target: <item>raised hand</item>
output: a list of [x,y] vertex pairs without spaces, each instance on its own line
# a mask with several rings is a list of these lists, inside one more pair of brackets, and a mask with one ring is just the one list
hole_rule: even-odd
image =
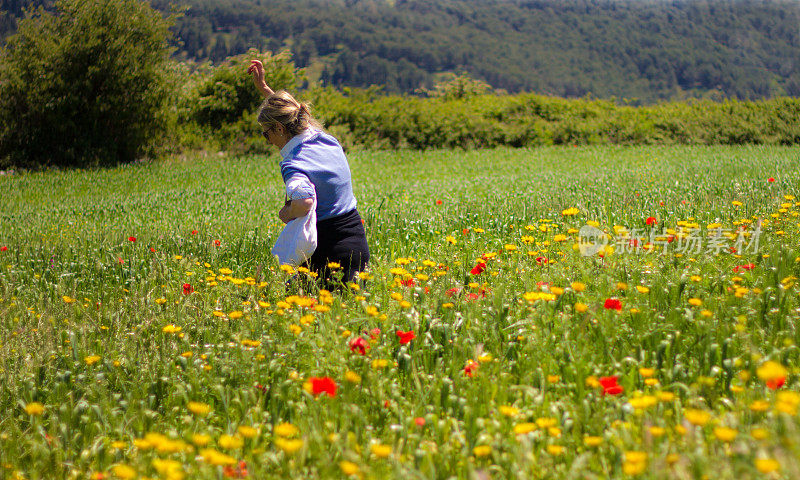
[[265,71],[262,62],[258,60],[252,60],[250,65],[248,68],[247,73],[253,75],[253,80],[256,87],[262,94],[265,98],[275,92],[265,83]]

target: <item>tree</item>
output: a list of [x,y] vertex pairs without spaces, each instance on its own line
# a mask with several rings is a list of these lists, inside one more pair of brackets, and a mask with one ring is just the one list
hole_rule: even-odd
[[0,157],[0,164],[27,167],[56,166],[96,166],[131,161],[142,155],[158,138],[164,125],[163,108],[169,92],[166,63],[170,52],[168,45],[172,20],[151,8],[149,4],[138,0],[60,0],[55,3],[55,13],[49,13],[40,8],[20,21],[18,31],[0,52]]

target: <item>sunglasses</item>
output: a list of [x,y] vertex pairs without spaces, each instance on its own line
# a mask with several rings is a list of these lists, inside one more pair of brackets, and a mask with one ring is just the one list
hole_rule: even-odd
[[262,136],[266,139],[269,139],[269,132],[276,128],[278,126],[274,124],[272,125],[261,132]]

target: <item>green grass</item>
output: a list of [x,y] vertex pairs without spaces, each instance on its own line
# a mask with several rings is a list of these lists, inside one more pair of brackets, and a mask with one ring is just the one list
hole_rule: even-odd
[[[219,478],[243,473],[213,464],[244,460],[250,478],[343,478],[350,471],[363,478],[701,478],[795,478],[800,475],[798,417],[798,290],[800,244],[795,200],[800,186],[800,149],[787,147],[605,147],[516,150],[356,152],[349,154],[356,192],[372,252],[369,281],[329,297],[312,292],[318,308],[302,307],[284,286],[288,274],[280,271],[268,252],[281,227],[276,216],[283,197],[276,157],[175,159],[106,170],[29,173],[0,177],[0,266],[0,478],[126,478],[126,466],[141,478]],[[715,223],[731,233],[741,225],[750,233],[758,218],[767,219],[755,253],[700,253],[624,252],[624,244],[603,257],[580,255],[575,232],[591,220],[610,233],[615,226],[674,235],[697,224],[704,239]],[[315,396],[303,387],[309,378],[328,376],[339,386],[335,397]],[[774,391],[765,384],[765,361],[783,365],[786,384]],[[284,421],[297,426],[296,446],[283,442],[273,428]],[[617,375],[623,393],[604,396],[596,378]],[[370,347],[363,357],[347,346],[360,335]],[[189,402],[201,402],[211,410],[205,416],[190,413]],[[395,331],[414,331],[416,338],[402,346]],[[487,271],[475,276],[469,272],[484,254]],[[757,459],[776,459],[778,472],[761,474],[769,465]],[[603,307],[612,296],[623,303],[620,312]],[[36,402],[44,406],[41,415],[27,412]],[[730,441],[718,426],[737,432]],[[470,377],[464,369],[474,361],[478,366]],[[205,446],[194,434],[209,435]]]

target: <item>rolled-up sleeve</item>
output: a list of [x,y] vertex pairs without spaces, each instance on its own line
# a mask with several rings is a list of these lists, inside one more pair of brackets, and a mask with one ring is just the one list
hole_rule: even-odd
[[309,198],[314,198],[316,194],[315,188],[307,176],[301,173],[295,173],[286,181],[286,195],[289,200],[299,200]]

